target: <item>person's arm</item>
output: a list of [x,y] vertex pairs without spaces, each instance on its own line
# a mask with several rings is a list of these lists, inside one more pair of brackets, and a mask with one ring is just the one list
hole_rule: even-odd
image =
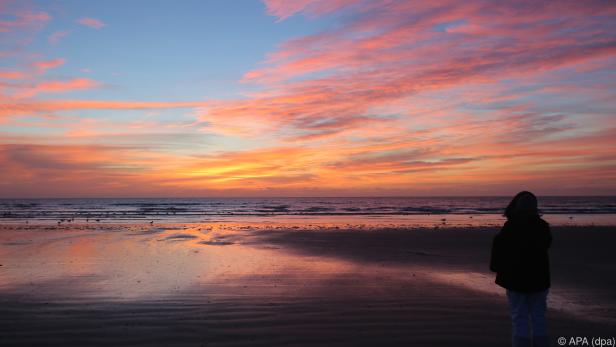
[[541,235],[541,240],[539,245],[541,248],[541,250],[546,250],[550,248],[552,243],[552,238],[551,229],[548,223],[542,220],[542,229],[540,234],[538,235]]
[[494,236],[492,244],[491,254],[490,265],[490,270],[493,272],[497,272],[499,267],[500,259],[502,255],[501,244],[501,237],[500,233],[499,233]]
[[551,247],[552,243],[552,236],[551,229],[548,223],[546,223],[547,235],[547,247],[545,248],[549,249]]
[[491,254],[490,265],[490,271],[495,272],[497,272],[498,267],[497,264],[497,257],[498,251],[497,253],[498,243],[498,233],[494,238],[492,244]]

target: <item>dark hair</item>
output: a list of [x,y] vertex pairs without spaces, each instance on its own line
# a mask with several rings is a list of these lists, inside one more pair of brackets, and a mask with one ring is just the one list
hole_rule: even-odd
[[537,200],[536,196],[532,193],[528,191],[522,191],[515,195],[505,210],[504,215],[509,220],[519,218],[539,217],[539,213]]

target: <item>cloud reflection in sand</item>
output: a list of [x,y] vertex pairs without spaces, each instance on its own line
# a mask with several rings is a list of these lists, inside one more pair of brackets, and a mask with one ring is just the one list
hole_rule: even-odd
[[[186,228],[181,230],[172,227],[167,230],[163,228],[142,230],[129,233],[114,233],[95,231],[79,232],[68,239],[65,231],[34,232],[22,231],[11,236],[12,243],[14,238],[35,240],[29,244],[1,247],[4,260],[0,289],[5,292],[29,284],[31,295],[56,296],[70,292],[78,296],[130,299],[174,295],[197,286],[202,286],[213,295],[258,294],[259,288],[246,290],[246,285],[235,283],[236,279],[257,275],[282,276],[286,273],[300,273],[324,276],[355,267],[351,262],[313,257],[303,258],[281,253],[271,248],[258,248],[244,246],[235,242],[240,235],[226,234],[197,227]],[[48,283],[54,283],[53,289]]]

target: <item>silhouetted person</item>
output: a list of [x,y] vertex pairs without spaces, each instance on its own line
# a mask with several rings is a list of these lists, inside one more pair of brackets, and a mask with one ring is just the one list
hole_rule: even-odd
[[[541,347],[549,345],[546,320],[547,298],[550,282],[549,258],[548,253],[552,240],[549,224],[540,217],[535,195],[526,191],[517,194],[508,205],[504,214],[508,219],[499,233],[494,237],[491,256],[490,269],[496,273],[495,283],[506,289],[512,322],[512,342],[514,347],[530,346]],[[532,331],[528,325],[532,325]]]

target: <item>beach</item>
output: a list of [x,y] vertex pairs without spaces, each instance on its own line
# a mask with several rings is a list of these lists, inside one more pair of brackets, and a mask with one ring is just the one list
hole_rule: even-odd
[[[498,226],[446,226],[420,227],[312,224],[208,222],[199,223],[63,223],[59,225],[18,223],[0,224],[0,344],[4,346],[126,346],[307,345],[507,346],[510,342],[510,323],[503,289],[493,283],[494,276],[488,269],[491,240]],[[555,226],[551,253],[552,281],[548,316],[553,344],[559,336],[613,337],[616,326],[616,279],[610,276],[616,263],[613,245],[616,238],[615,226]]]
[[556,1],[272,0],[228,1],[152,1],[0,0],[0,347],[348,346],[489,347],[544,345],[546,333],[551,346],[616,346],[616,0]]

